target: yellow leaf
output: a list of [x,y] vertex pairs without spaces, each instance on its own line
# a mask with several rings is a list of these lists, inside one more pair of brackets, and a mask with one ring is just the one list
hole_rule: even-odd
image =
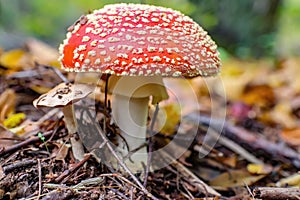
[[251,164],[253,163],[247,165],[247,167],[248,172],[250,172],[252,174],[267,174],[271,172],[272,171],[272,167],[267,165],[259,164]]
[[55,60],[56,61],[52,61],[48,63],[48,65],[59,68],[60,70],[61,66],[61,65],[59,61]]
[[284,187],[289,186],[300,186],[300,174],[294,174],[286,178],[281,179],[281,180],[276,183],[276,186],[281,187],[286,186]]
[[[162,133],[169,135],[170,135],[173,133],[174,133],[176,126],[180,120],[180,111],[181,113],[180,107],[179,105],[174,103],[169,103],[171,104],[167,104],[160,107],[159,110],[156,121],[156,125],[155,129],[157,130],[157,129]],[[153,116],[154,109],[151,109],[150,114],[150,116]]]
[[234,170],[232,171],[226,172],[218,176],[214,179],[210,181],[209,185],[217,189],[222,190],[226,190],[231,187],[243,186],[248,185],[248,186],[251,185],[266,176],[264,175],[254,175],[245,170]]
[[6,67],[7,68],[20,68],[20,61],[25,54],[26,54],[23,50],[19,49],[15,49],[15,50],[8,51],[4,53],[0,56],[0,64]]
[[290,102],[287,101],[283,101],[278,103],[277,104],[271,112],[270,115],[271,118],[275,123],[280,124],[285,128],[290,128],[288,129],[296,128],[297,126],[297,118],[293,115],[292,111],[293,112]]
[[20,124],[22,122],[23,122],[26,117],[27,116],[23,113],[15,113],[17,114],[13,114],[10,116],[5,120],[4,119],[3,125],[8,128],[13,128]]
[[30,88],[34,91],[40,94],[46,93],[51,89],[53,89],[48,87],[42,86],[32,85]]
[[220,76],[221,77],[223,86],[216,86],[216,90],[221,89],[224,87],[226,92],[227,91],[231,91],[226,93],[226,95],[227,99],[232,100],[237,100],[239,99],[241,94],[245,87],[249,82],[253,80],[256,75],[256,70],[257,70],[254,64],[254,63],[247,62],[243,62],[235,59],[229,59],[229,60],[223,63],[224,68],[223,66]]

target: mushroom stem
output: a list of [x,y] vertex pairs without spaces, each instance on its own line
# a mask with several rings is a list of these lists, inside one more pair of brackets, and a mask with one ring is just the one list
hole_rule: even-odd
[[62,108],[62,111],[64,115],[64,118],[65,124],[67,128],[69,136],[71,136],[70,139],[73,154],[75,158],[76,159],[80,161],[84,159],[84,149],[82,143],[80,139],[73,136],[77,133],[77,126],[74,113],[74,110],[73,103]]
[[[119,142],[119,146],[122,150],[122,153],[125,157],[131,151],[142,147],[137,151],[130,157],[133,163],[126,162],[129,168],[134,171],[143,169],[141,163],[142,162],[147,163],[147,150],[145,146],[140,147],[145,144],[146,133],[147,125],[148,109],[149,97],[137,98],[129,97],[121,95],[115,94],[112,104],[112,112],[113,118],[119,127],[121,131],[121,135],[123,139],[120,138]],[[126,143],[127,143],[129,150],[127,150]]]
[[[156,104],[163,100],[168,99],[168,95],[161,76],[138,77],[140,76],[132,77],[128,77],[110,76],[108,83],[108,90],[115,95],[112,102],[112,115],[114,120],[121,130],[121,135],[124,139],[119,138],[119,145],[123,155],[126,156],[129,152],[134,150],[133,154],[130,157],[133,162],[125,162],[132,171],[143,171],[144,169],[142,163],[147,164],[147,150],[145,146],[136,151],[135,150],[145,144],[146,132],[147,126],[148,106],[151,95],[152,104]],[[127,142],[129,150],[125,146]]]

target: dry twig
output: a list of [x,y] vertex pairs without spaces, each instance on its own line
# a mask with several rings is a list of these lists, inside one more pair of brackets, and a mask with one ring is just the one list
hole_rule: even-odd
[[266,200],[287,200],[285,199],[292,200],[299,200],[300,198],[300,188],[284,188],[266,187],[258,187],[253,190],[254,195],[256,198],[260,198]]
[[150,126],[150,132],[149,130],[150,135],[148,141],[148,152],[147,163],[145,172],[145,176],[143,185],[146,187],[147,186],[147,182],[149,174],[151,164],[152,160],[153,145],[153,141],[152,139],[154,135],[154,127],[156,119],[158,114],[159,108],[159,104],[156,104],[156,106]]
[[42,176],[41,163],[40,159],[37,159],[38,167],[38,195],[37,200],[40,198],[42,191]]
[[64,171],[60,176],[55,179],[55,182],[59,183],[61,182],[63,183],[67,181],[67,177],[71,176],[73,174],[81,167],[91,158],[91,154],[87,154],[84,158],[84,159],[77,163],[76,164],[72,169]]
[[160,151],[162,157],[168,161],[170,164],[170,161],[172,161],[172,165],[177,169],[179,173],[183,176],[189,181],[191,185],[193,185],[198,188],[198,190],[205,194],[208,194],[216,196],[221,196],[219,193],[209,186],[199,178],[187,168],[179,162],[177,161],[173,158],[166,152],[162,151]]
[[[124,169],[126,173],[128,173],[133,180],[138,186],[148,197],[154,200],[158,200],[155,196],[151,194],[129,169],[120,157],[115,151],[102,129],[98,126],[96,125],[97,132],[98,132],[103,142],[104,143],[105,143],[111,153],[118,162],[120,166]],[[88,115],[91,121],[93,121],[93,118],[92,118],[90,113],[88,111]]]
[[134,181],[145,194],[149,197],[155,200],[159,200],[149,192],[143,185],[135,176],[126,165],[122,160],[118,154],[116,153],[108,140],[103,132],[99,126],[96,126],[99,133],[103,140],[106,144],[106,145],[112,154],[117,160],[118,162],[121,166],[131,177]]
[[6,174],[16,169],[18,169],[22,167],[26,167],[31,166],[36,164],[38,162],[35,160],[25,160],[23,161],[17,162],[3,167],[3,170],[5,174]]
[[[224,133],[224,136],[228,137],[238,143],[246,144],[254,151],[258,150],[262,150],[268,154],[272,155],[274,158],[278,159],[279,157],[291,159],[296,167],[300,168],[300,154],[294,150],[287,146],[281,145],[283,144],[274,143],[266,139],[262,136],[251,132],[241,127],[235,126],[229,122],[225,122],[223,129]],[[196,123],[200,122],[200,123],[213,128],[219,129],[223,124],[217,119],[212,119],[208,116],[200,115],[196,113],[193,113],[185,117],[192,122]]]
[[212,129],[210,131],[210,136],[213,137],[219,141],[217,142],[223,145],[229,149],[230,149],[234,152],[238,154],[245,159],[251,163],[259,164],[263,164],[264,163],[253,155],[238,144],[231,140],[221,135]]

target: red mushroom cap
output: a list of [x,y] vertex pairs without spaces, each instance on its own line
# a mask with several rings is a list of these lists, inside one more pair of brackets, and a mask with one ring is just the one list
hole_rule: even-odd
[[209,76],[218,74],[221,65],[217,46],[208,34],[196,23],[191,18],[169,8],[137,4],[112,4],[80,18],[73,26],[68,29],[67,37],[60,47],[60,60],[64,70],[71,72],[100,72],[118,75],[139,76],[151,76],[156,75],[176,77],[179,76],[189,77],[202,76]]

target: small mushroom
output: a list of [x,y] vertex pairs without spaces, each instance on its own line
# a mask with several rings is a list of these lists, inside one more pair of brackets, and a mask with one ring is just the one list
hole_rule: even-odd
[[[111,4],[82,17],[70,28],[66,38],[60,47],[60,59],[63,69],[69,72],[97,72],[111,75],[108,84],[109,91],[113,93],[112,112],[113,118],[121,130],[121,134],[128,144],[131,151],[145,143],[149,99],[152,97],[152,103],[155,104],[169,97],[164,86],[163,77],[180,77],[192,78],[198,76],[214,76],[218,74],[221,64],[216,45],[207,32],[190,18],[177,11],[167,8],[155,6],[138,4]],[[131,157],[134,162],[131,166],[135,168],[142,162],[146,161],[147,155],[145,149],[138,151]]]
[[57,107],[61,108],[64,115],[64,119],[66,127],[67,127],[68,133],[71,137],[70,138],[73,154],[75,158],[80,161],[84,158],[84,149],[80,140],[71,136],[77,133],[77,127],[76,120],[74,115],[74,111],[73,104],[78,101],[84,98],[93,92],[94,88],[93,86],[85,84],[81,84],[61,83],[54,88],[49,91],[33,101],[33,105],[37,108],[42,107]]

